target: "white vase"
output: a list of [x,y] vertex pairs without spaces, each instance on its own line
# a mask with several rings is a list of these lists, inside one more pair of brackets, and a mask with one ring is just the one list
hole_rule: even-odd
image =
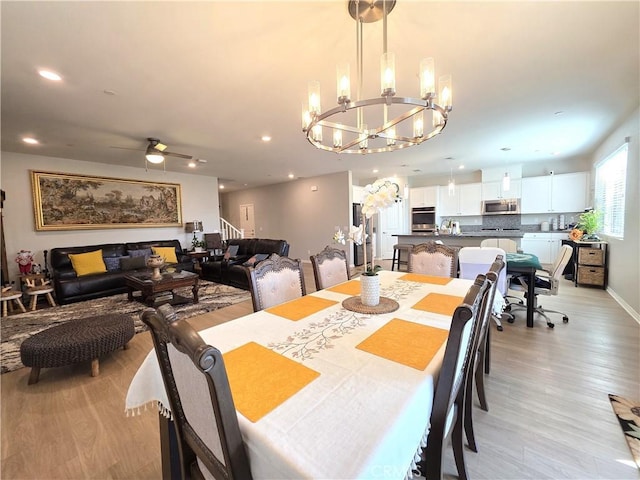
[[379,275],[370,276],[366,275],[360,275],[361,289],[361,301],[363,305],[368,306],[377,306],[379,303],[380,294],[380,290]]

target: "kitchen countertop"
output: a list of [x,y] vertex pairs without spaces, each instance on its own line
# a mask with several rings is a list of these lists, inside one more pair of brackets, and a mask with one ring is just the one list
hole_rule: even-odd
[[436,239],[440,237],[445,238],[473,237],[488,238],[522,238],[525,232],[521,230],[513,231],[501,230],[503,231],[475,231],[463,232],[458,235],[448,234],[422,233],[396,234],[392,236],[401,237],[423,237],[434,238]]

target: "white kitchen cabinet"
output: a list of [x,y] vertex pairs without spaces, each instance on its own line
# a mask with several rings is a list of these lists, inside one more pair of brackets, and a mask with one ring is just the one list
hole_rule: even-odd
[[481,215],[482,187],[482,183],[471,183],[467,184],[456,185],[454,195],[449,195],[447,186],[443,186],[439,188],[437,211],[438,216],[442,217],[459,216],[470,216]]
[[588,205],[589,179],[589,172],[577,172],[574,173],[552,176],[552,188],[551,207],[553,212],[563,213],[566,212],[583,212]]
[[582,212],[587,206],[589,181],[589,172],[577,172],[575,173],[522,178],[522,187],[521,210],[522,214]]
[[411,188],[409,192],[409,200],[410,208],[423,207],[436,207],[438,199],[438,186],[431,186],[427,187],[421,187]]
[[521,198],[521,179],[511,179],[509,190],[503,190],[503,181],[483,182],[482,185],[482,200],[488,200],[517,198]]
[[553,264],[560,250],[562,240],[568,238],[567,232],[547,232],[539,233],[525,233],[521,241],[521,248],[523,252],[533,254],[537,256],[541,264]]

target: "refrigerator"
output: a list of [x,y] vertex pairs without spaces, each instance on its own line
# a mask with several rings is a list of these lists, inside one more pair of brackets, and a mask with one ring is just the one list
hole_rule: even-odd
[[[353,244],[354,253],[353,256],[354,266],[362,266],[364,263],[364,250],[365,245],[359,245]],[[353,203],[353,226],[359,226],[362,221],[362,212],[361,214],[362,206],[358,203]],[[367,257],[370,261],[372,252],[371,238],[370,237],[366,239]],[[367,224],[371,220],[367,220]]]

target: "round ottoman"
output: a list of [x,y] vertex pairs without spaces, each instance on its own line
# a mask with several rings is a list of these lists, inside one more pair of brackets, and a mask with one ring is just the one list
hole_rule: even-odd
[[112,352],[122,347],[126,350],[128,341],[133,337],[135,333],[133,320],[127,315],[116,314],[98,316],[73,320],[61,325],[52,327],[36,334],[24,341],[20,348],[21,360],[24,365],[32,368],[29,378],[28,384],[38,383],[40,369],[65,366],[91,360],[92,371],[91,375],[96,377],[99,373],[99,357]]

